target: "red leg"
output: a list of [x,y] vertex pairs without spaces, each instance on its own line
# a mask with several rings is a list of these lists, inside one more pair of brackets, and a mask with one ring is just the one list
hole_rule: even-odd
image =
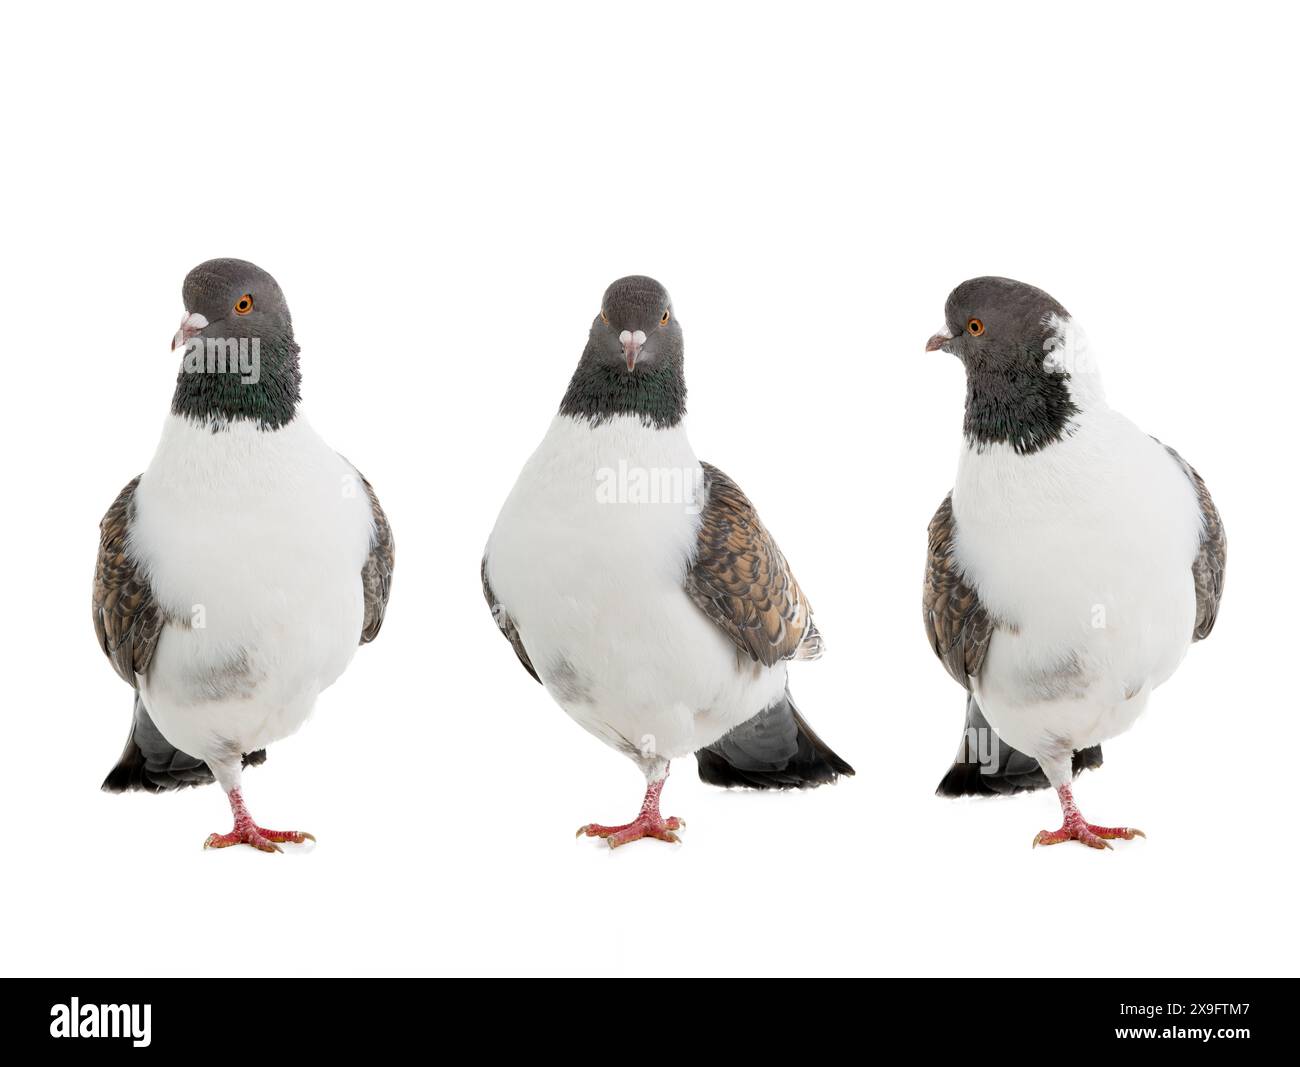
[[1093,825],[1085,821],[1073,799],[1071,787],[1067,784],[1057,789],[1064,816],[1062,827],[1056,831],[1039,831],[1033,842],[1033,846],[1056,844],[1071,840],[1075,840],[1096,849],[1108,849],[1112,847],[1107,841],[1115,839],[1132,840],[1135,836],[1146,837],[1141,830],[1123,827],[1108,827]]
[[212,834],[204,841],[204,848],[222,848],[240,844],[247,844],[265,852],[283,852],[276,842],[300,844],[307,840],[315,841],[313,834],[296,831],[278,831],[261,828],[255,824],[243,801],[240,790],[236,788],[229,792],[228,797],[234,818],[234,829],[228,834]]
[[664,818],[660,813],[660,796],[667,777],[666,772],[664,777],[649,784],[638,817],[628,824],[609,826],[598,824],[588,824],[580,827],[576,836],[600,837],[605,839],[612,849],[645,837],[649,837],[676,844],[681,841],[674,831],[685,828],[685,821],[675,817]]

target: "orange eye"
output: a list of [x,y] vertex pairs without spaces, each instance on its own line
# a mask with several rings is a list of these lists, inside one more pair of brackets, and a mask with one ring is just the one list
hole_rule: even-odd
[[236,301],[234,307],[234,311],[240,315],[247,315],[253,308],[253,299],[251,294],[245,294]]
[[670,310],[666,309],[661,316],[660,325],[667,325],[670,320]]
[[981,336],[985,331],[985,327],[981,320],[977,318],[971,318],[967,324],[967,329],[970,334],[974,336]]
[[601,320],[604,324],[609,325],[610,321],[607,316],[603,308],[602,308],[599,316]]

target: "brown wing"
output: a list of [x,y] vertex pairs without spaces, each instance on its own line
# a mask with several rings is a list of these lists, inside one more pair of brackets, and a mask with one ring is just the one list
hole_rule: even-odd
[[484,596],[491,610],[498,627],[510,643],[521,663],[531,676],[540,683],[541,681],[528,656],[521,637],[512,619],[497,599],[491,587],[487,572],[487,560],[485,555],[481,564],[481,577]]
[[753,505],[734,482],[714,466],[704,463],[706,497],[695,560],[685,579],[685,589],[697,605],[750,657],[768,666],[789,658],[814,659],[822,653],[822,640],[812,620],[811,609],[780,550],[759,519]]
[[1225,580],[1227,546],[1226,533],[1216,507],[1202,478],[1173,448],[1165,447],[1185,471],[1197,494],[1203,525],[1198,553],[1192,568],[1196,596],[1197,608],[1193,639],[1200,640],[1208,636],[1214,627]]
[[137,674],[146,674],[166,618],[154,600],[147,577],[140,572],[127,550],[128,532],[135,513],[134,493],[139,481],[138,476],[124,488],[101,521],[100,543],[92,592],[93,621],[100,644],[118,674],[134,687]]
[[360,643],[368,643],[377,636],[383,623],[390,592],[391,580],[395,559],[395,546],[392,532],[385,514],[370,483],[365,478],[360,477],[370,500],[375,527],[375,531],[370,553],[361,573],[364,593],[364,620]]
[[955,559],[953,541],[954,519],[949,493],[930,522],[928,533],[928,554],[923,595],[923,612],[926,631],[932,647],[951,676],[969,690],[969,679],[980,672],[994,628],[992,620],[981,604],[973,588],[966,583]]

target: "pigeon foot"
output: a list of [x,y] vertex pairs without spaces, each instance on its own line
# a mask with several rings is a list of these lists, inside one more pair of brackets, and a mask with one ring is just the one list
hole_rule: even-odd
[[605,839],[612,849],[634,841],[648,837],[671,843],[679,843],[680,839],[674,831],[685,828],[685,822],[677,817],[662,818],[656,814],[653,818],[643,814],[631,823],[615,826],[607,826],[599,824],[588,824],[579,828],[576,836],[598,837]]
[[663,777],[649,783],[641,809],[636,819],[629,823],[615,826],[607,826],[600,824],[587,824],[579,828],[575,836],[602,837],[612,849],[646,837],[672,843],[679,843],[680,839],[674,831],[685,828],[685,821],[675,817],[663,817],[660,813],[659,800],[667,775],[666,769]]
[[1136,837],[1147,837],[1141,830],[1125,827],[1108,827],[1091,824],[1085,821],[1073,800],[1069,785],[1058,788],[1064,817],[1063,827],[1055,831],[1041,830],[1034,838],[1032,847],[1052,845],[1074,840],[1095,849],[1111,849],[1109,841],[1117,839],[1130,840]]
[[1134,828],[1097,826],[1080,820],[1076,825],[1064,825],[1061,829],[1054,831],[1041,830],[1034,839],[1033,847],[1056,844],[1071,840],[1076,840],[1092,848],[1101,849],[1113,848],[1108,842],[1115,839],[1131,840],[1135,837],[1146,837],[1142,831]]
[[309,840],[315,842],[313,834],[299,831],[280,831],[263,828],[256,825],[244,804],[238,788],[228,794],[235,821],[234,830],[225,834],[211,833],[203,844],[204,849],[229,847],[233,845],[246,844],[264,852],[273,853],[282,852],[277,843],[301,844]]
[[211,833],[204,843],[204,849],[228,847],[232,845],[247,844],[265,852],[282,852],[277,843],[288,843],[301,844],[309,840],[314,842],[316,838],[311,833],[296,831],[278,831],[252,825],[242,828],[237,828],[226,834]]

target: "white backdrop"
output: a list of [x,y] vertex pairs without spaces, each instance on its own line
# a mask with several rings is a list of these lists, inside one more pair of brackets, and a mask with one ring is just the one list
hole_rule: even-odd
[[[3,972],[91,974],[566,973],[1232,974],[1296,970],[1294,446],[1297,347],[1293,15],[1261,5],[912,4],[875,15],[849,4],[481,4],[452,13],[377,4],[46,6],[13,12],[3,48],[6,384],[4,714]],[[992,272],[1044,286],[1087,328],[1113,403],[1196,465],[1216,496],[1232,546],[1219,625],[1076,791],[1090,819],[1141,826],[1150,837],[1101,855],[1075,845],[1031,851],[1033,833],[1060,823],[1054,796],[953,803],[932,795],[958,744],[964,696],[930,653],[919,620],[926,523],[951,484],[960,443],[963,373],[955,358],[922,350],[955,283]],[[859,770],[856,779],[805,794],[730,794],[700,784],[691,760],[674,765],[663,809],[690,822],[681,846],[574,841],[579,823],[630,819],[643,789],[634,765],[582,732],[519,667],[480,599],[478,560],[499,506],[557,406],[607,282],[646,272],[668,285],[685,331],[692,442],[750,493],[815,604],[828,655],[792,669],[794,694],[818,731]],[[216,787],[157,797],[99,793],[127,733],[131,696],[95,646],[88,601],[99,519],[123,484],[148,464],[173,390],[182,276],[212,256],[248,257],[276,274],[294,310],[308,418],[374,482],[397,535],[397,571],[387,623],[303,727],[244,781],[257,819],[316,832],[311,853],[202,852],[206,834],[230,825]]]

